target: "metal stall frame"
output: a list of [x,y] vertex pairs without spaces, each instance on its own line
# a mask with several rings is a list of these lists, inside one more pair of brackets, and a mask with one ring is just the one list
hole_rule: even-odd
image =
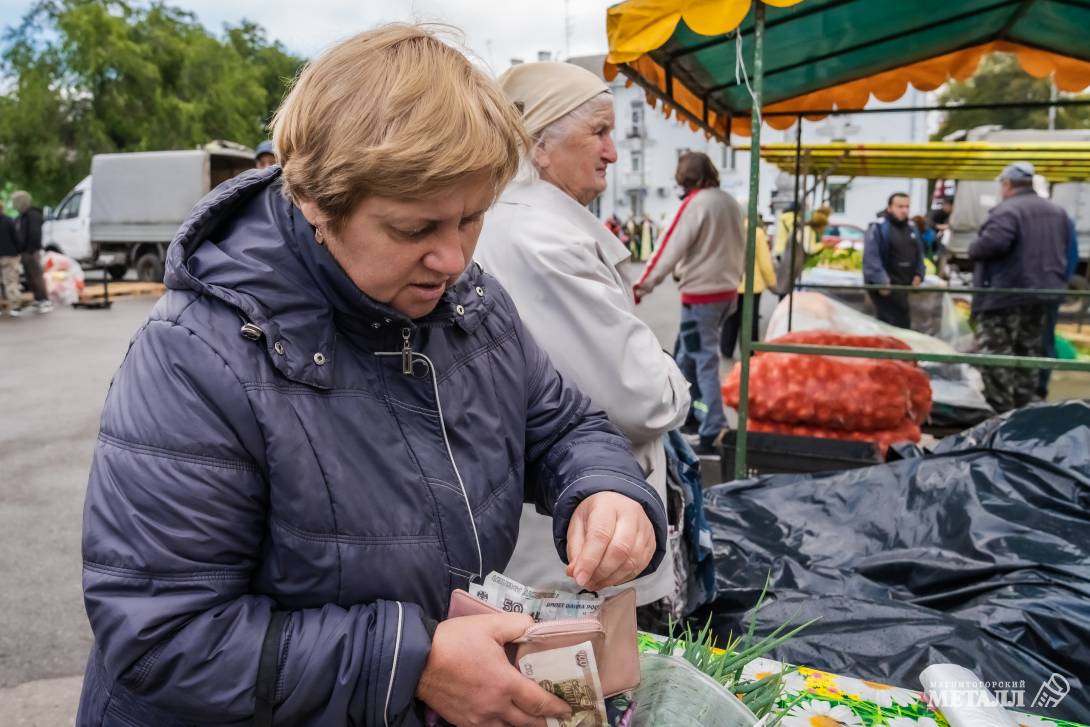
[[[895,360],[1020,368],[1063,370],[1090,372],[1090,362],[1063,360],[1040,357],[1024,357],[988,354],[943,354],[909,351],[830,346],[763,343],[749,340],[752,332],[753,314],[751,307],[743,306],[740,396],[735,458],[735,479],[743,479],[748,475],[746,443],[748,427],[748,393],[749,357],[752,352],[761,352]],[[800,201],[799,193],[801,170],[803,114],[778,114],[793,115],[796,121],[794,204],[796,215],[788,250],[791,264],[790,280],[788,286],[788,331],[792,329],[795,288],[822,290],[897,290],[915,294],[929,293],[954,294],[994,293],[1029,294],[1059,298],[1090,297],[1090,291],[1007,288],[883,285],[820,285],[796,283],[794,264],[797,254]],[[817,112],[830,116],[863,113],[902,113],[918,111],[948,111],[966,110],[968,106],[949,107],[911,107],[891,109],[842,110],[830,109]],[[754,274],[754,234],[751,227],[747,239],[746,264],[746,301],[752,296],[751,280]],[[755,171],[760,160],[759,125],[755,123],[751,148],[751,200],[756,197]],[[1063,101],[1025,103],[1029,107],[1047,107],[1053,103],[1066,106],[1090,106],[1090,100],[1063,100]],[[972,110],[1020,107],[1017,103],[972,104]],[[756,33],[764,32],[759,19]]]
[[[1090,105],[1090,99],[1062,99],[1034,102],[1008,102],[941,107],[916,106],[893,109],[842,109],[834,108],[799,111],[763,111],[764,72],[765,4],[757,1],[754,6],[751,119],[750,187],[745,256],[745,280],[740,329],[740,396],[736,436],[735,479],[744,479],[747,475],[747,448],[750,358],[752,354],[761,352],[914,361],[924,361],[1018,368],[1045,368],[1090,372],[1090,362],[980,354],[943,354],[833,346],[768,344],[752,340],[753,300],[760,161],[760,142],[763,117],[790,116],[796,120],[796,179],[795,210],[799,209],[798,187],[801,170],[801,125],[804,117],[816,115],[829,116],[864,113],[900,113],[920,111],[943,111],[1001,109],[1005,108],[1083,106]],[[725,133],[716,133],[707,123],[708,97],[702,96],[703,113],[698,117],[675,99],[673,74],[669,62],[665,68],[665,88],[661,89],[643,79],[637,71],[626,63],[618,63],[617,68],[650,95],[670,105],[676,113],[704,128],[706,132],[729,145],[731,140],[729,118]],[[943,292],[952,294],[982,290],[971,288],[925,288],[906,286],[912,292]],[[1090,295],[1088,291],[1033,290],[1033,294],[1063,296]],[[799,219],[796,215],[789,254],[794,258],[798,241]],[[790,291],[792,307],[795,284],[793,270]],[[1001,292],[999,288],[986,291]]]

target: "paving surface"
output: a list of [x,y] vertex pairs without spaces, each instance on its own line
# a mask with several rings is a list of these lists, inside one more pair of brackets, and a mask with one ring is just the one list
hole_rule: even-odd
[[111,311],[58,309],[49,314],[0,319],[0,399],[4,410],[0,420],[0,602],[0,714],[5,725],[58,725],[72,722],[80,679],[91,641],[83,606],[80,583],[80,534],[83,496],[100,413],[109,381],[123,357],[129,340],[155,303],[154,297],[118,299]]

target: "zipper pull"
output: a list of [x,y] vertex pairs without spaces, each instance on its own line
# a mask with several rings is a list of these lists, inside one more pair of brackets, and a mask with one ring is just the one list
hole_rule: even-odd
[[402,357],[402,372],[407,375],[411,375],[413,371],[412,360],[412,349],[410,341],[411,329],[407,327],[402,329],[403,346],[401,351]]

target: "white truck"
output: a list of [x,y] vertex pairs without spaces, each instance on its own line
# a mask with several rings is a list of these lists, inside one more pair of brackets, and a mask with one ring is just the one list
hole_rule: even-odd
[[217,185],[253,167],[253,152],[239,145],[215,145],[194,150],[100,154],[93,157],[90,176],[83,179],[48,215],[43,228],[43,247],[59,251],[76,259],[84,266],[104,269],[115,279],[122,279],[131,268],[142,281],[162,281],[166,248],[197,201]]

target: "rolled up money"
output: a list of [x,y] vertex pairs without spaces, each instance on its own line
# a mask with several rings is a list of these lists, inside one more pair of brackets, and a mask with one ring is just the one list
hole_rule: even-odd
[[536,682],[544,689],[565,701],[572,708],[572,715],[566,719],[547,718],[547,727],[607,727],[608,722],[603,693],[591,642],[585,642],[571,646],[533,653],[522,657],[519,661],[519,667],[522,673]]

